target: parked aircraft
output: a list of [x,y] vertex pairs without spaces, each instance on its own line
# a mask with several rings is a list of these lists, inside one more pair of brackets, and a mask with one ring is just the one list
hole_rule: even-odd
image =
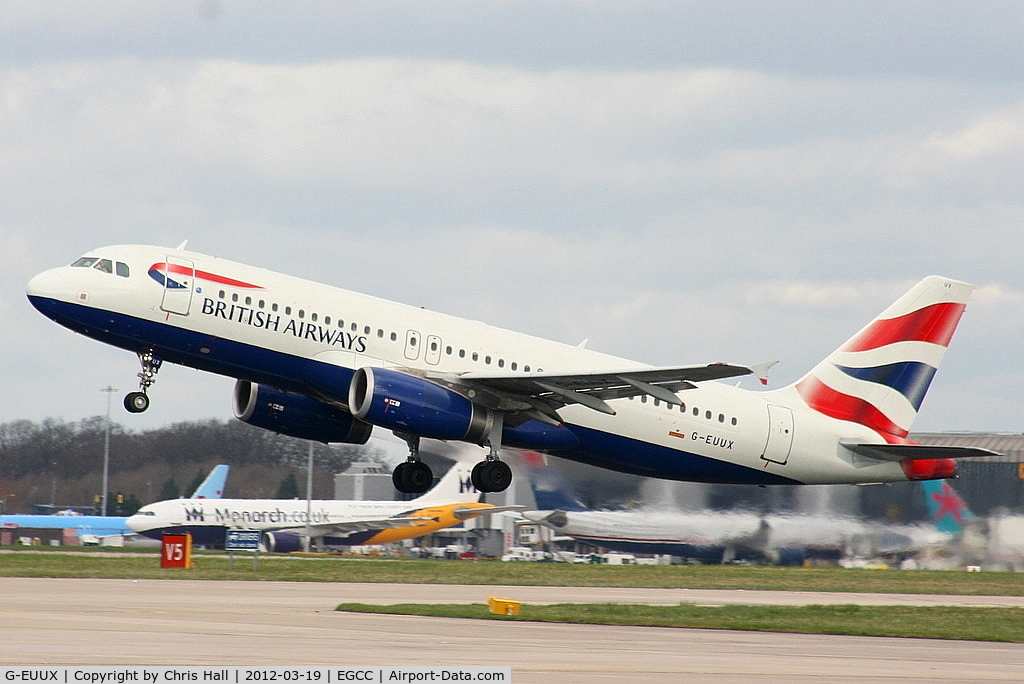
[[[962,528],[959,523],[971,514],[947,482],[922,482],[933,524],[909,525],[875,524],[852,516],[791,513],[759,513],[751,511],[684,511],[643,506],[627,510],[588,510],[569,491],[567,485],[552,469],[539,466],[536,459],[528,458],[530,480],[538,510],[522,511],[523,518],[553,530],[557,533],[598,547],[635,554],[665,554],[715,563],[743,559],[786,564],[799,563],[809,557],[836,560],[847,554],[909,554],[928,547],[950,542]],[[956,520],[947,520],[947,516],[956,516]]]
[[948,482],[924,482],[930,516],[936,520],[939,529],[956,537],[957,541],[952,567],[975,564],[994,569],[1024,570],[1024,515],[1015,514],[1003,508],[996,509],[985,517],[976,516]]
[[[13,528],[48,529],[75,529],[80,540],[85,539],[92,543],[102,543],[105,538],[120,536],[128,538],[134,534],[127,524],[128,516],[105,516],[81,515],[70,512],[62,512],[50,515],[0,515],[0,527]],[[192,495],[192,499],[218,499],[222,496],[229,468],[229,465],[221,464],[214,467]]]
[[148,537],[159,539],[165,534],[191,533],[194,544],[209,546],[223,546],[228,528],[262,530],[266,548],[271,551],[294,551],[302,549],[305,535],[315,542],[330,545],[367,545],[388,543],[425,535],[479,516],[520,509],[524,506],[495,506],[477,501],[483,495],[472,487],[469,464],[457,462],[428,493],[409,501],[360,501],[284,499],[225,499],[205,501],[177,499],[153,503],[143,507],[126,521],[129,528]]
[[557,343],[184,250],[180,248],[116,245],[95,250],[66,266],[41,273],[28,282],[27,295],[38,311],[71,330],[137,353],[142,365],[140,389],[124,397],[127,410],[140,413],[150,405],[148,393],[164,360],[236,378],[233,412],[247,423],[305,439],[364,444],[374,426],[391,430],[409,443],[409,458],[394,470],[395,486],[403,492],[424,492],[434,478],[417,453],[421,438],[464,441],[488,447],[488,455],[473,469],[472,482],[482,493],[507,489],[512,471],[499,457],[501,446],[536,450],[614,470],[665,479],[744,484],[850,484],[948,478],[956,474],[955,457],[992,454],[975,448],[916,446],[906,437],[974,287],[941,276],[926,277],[795,384],[775,391],[755,392],[710,381],[754,373],[763,379],[770,364],[748,366],[723,363],[657,368],[576,346]]

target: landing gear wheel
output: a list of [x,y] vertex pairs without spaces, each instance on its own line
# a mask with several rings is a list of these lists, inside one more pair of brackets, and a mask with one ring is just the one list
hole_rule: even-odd
[[427,491],[433,483],[433,473],[428,465],[420,461],[407,461],[397,465],[393,472],[393,483],[396,489],[404,493],[421,493]]
[[499,460],[478,462],[471,472],[471,479],[474,486],[477,490],[487,493],[504,491],[510,485],[512,478],[511,468],[504,462]]
[[143,392],[131,392],[126,395],[123,402],[126,410],[131,413],[141,413],[149,409],[150,401],[147,395]]
[[409,485],[411,492],[418,493],[426,492],[430,488],[433,483],[433,474],[431,469],[427,464],[419,461],[409,463],[404,476],[405,480]]

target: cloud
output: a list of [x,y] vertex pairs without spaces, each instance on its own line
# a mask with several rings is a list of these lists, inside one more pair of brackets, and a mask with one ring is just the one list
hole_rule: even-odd
[[[0,18],[0,148],[0,243],[7,358],[20,368],[39,369],[9,391],[27,396],[69,384],[66,357],[99,358],[84,384],[133,385],[135,358],[59,332],[25,305],[22,288],[31,274],[103,244],[129,242],[176,244],[188,237],[194,249],[574,344],[587,336],[592,348],[652,363],[784,359],[777,377],[804,371],[918,278],[935,272],[980,284],[956,343],[965,355],[948,370],[978,377],[1022,373],[1011,341],[1022,338],[1020,308],[1024,179],[1019,172],[1024,95],[1018,12],[1003,4],[918,6],[830,5],[786,12],[730,2],[707,6],[678,3],[442,3],[440,14],[411,3],[350,3],[240,9],[232,3],[138,9],[114,2],[91,5],[86,18],[74,3],[57,4],[66,22],[27,2]],[[198,374],[180,370],[158,385],[186,388]],[[196,410],[211,392],[204,387],[181,411]],[[41,398],[18,404],[48,410]],[[1007,426],[1020,415],[1004,411]]]

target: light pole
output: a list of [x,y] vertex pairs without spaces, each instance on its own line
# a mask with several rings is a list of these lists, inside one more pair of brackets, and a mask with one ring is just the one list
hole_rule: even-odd
[[312,532],[311,511],[312,489],[314,442],[310,441],[308,445],[307,474],[307,502],[306,531],[304,543],[304,549],[307,553],[312,550],[311,540]]
[[104,451],[104,460],[102,480],[102,502],[101,515],[106,516],[107,512],[108,486],[109,460],[110,434],[110,417],[111,393],[118,391],[117,389],[109,385],[100,389],[100,391],[107,393],[105,430]]

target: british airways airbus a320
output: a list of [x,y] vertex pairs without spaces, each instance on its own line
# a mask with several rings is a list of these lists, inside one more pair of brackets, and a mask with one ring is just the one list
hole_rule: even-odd
[[473,469],[473,484],[481,491],[503,491],[511,481],[511,470],[499,457],[502,446],[536,450],[614,470],[665,479],[742,484],[852,484],[947,478],[956,475],[955,457],[991,454],[970,448],[921,446],[908,442],[908,432],[974,287],[941,276],[926,277],[794,385],[773,391],[751,391],[711,381],[753,373],[762,377],[770,364],[751,367],[719,363],[669,368],[655,367],[293,277],[177,248],[125,245],[96,249],[67,266],[42,272],[29,282],[26,295],[40,312],[71,330],[138,354],[142,367],[140,389],[125,396],[126,410],[139,413],[149,406],[148,392],[163,361],[237,378],[233,399],[235,416],[247,423],[297,437],[326,442],[365,443],[374,426],[393,431],[410,445],[409,459],[394,470],[395,487],[404,492],[424,492],[432,482],[432,471],[418,456],[419,439],[460,440],[488,447],[487,456]]

